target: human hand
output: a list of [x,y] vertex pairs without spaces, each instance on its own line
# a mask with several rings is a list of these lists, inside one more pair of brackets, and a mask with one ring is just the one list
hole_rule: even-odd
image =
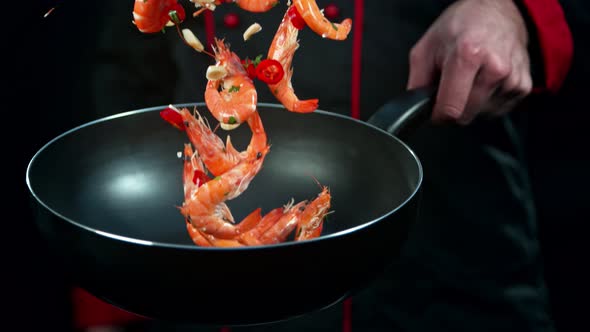
[[410,51],[410,72],[407,87],[409,89],[436,84],[435,80],[440,77],[437,94],[432,116],[432,122],[454,122],[464,125],[469,124],[478,114],[500,115],[509,111],[532,90],[532,81],[527,47],[528,35],[525,22],[513,0],[459,0],[446,9]]

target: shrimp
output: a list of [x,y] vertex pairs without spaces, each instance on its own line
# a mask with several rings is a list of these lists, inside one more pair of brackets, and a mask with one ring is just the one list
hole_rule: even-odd
[[[187,222],[187,230],[190,236],[194,243],[200,246],[230,247],[236,247],[245,246],[241,242],[237,240],[219,239],[214,236],[210,234],[204,233],[195,228],[191,223]],[[261,219],[260,208],[258,208],[245,218],[237,227],[241,227],[242,232],[246,231],[250,228],[252,228],[259,223]]]
[[285,207],[285,211],[276,223],[267,229],[263,234],[258,237],[258,244],[271,244],[284,242],[290,233],[296,228],[295,241],[302,241],[317,237],[321,234],[324,219],[331,205],[331,197],[327,187],[323,187],[322,191],[312,202],[304,201],[297,204],[291,203]]
[[[251,143],[246,150],[238,155],[236,150],[232,147],[231,158],[217,158],[222,154],[223,142],[213,139],[215,136],[204,123],[202,117],[198,116],[199,120],[192,116],[187,108],[183,108],[180,112],[190,139],[197,149],[195,154],[190,145],[185,143],[183,177],[185,195],[184,202],[180,210],[188,222],[199,231],[220,239],[231,239],[254,227],[261,218],[260,211],[251,216],[256,221],[249,221],[248,217],[238,224],[234,226],[234,219],[225,202],[239,196],[248,186],[261,167],[265,157],[269,150],[266,139],[266,135],[257,111],[248,121],[253,133]],[[219,163],[226,168],[212,180],[206,175],[204,166],[211,167]],[[203,154],[211,158],[202,159]],[[199,241],[203,241],[203,237],[198,237]]]
[[267,148],[243,160],[230,170],[219,176],[205,183],[191,193],[189,199],[185,201],[180,209],[181,212],[192,226],[206,234],[210,234],[219,239],[231,239],[235,238],[243,231],[239,225],[234,225],[224,218],[224,210],[220,208],[220,204],[239,196],[249,185],[255,175],[259,172],[265,157],[269,150],[268,146]]
[[[190,144],[185,144],[184,153],[183,184],[185,201],[190,199],[192,193],[206,182],[210,181],[210,177],[206,173],[202,159],[198,157],[198,154],[194,153]],[[234,219],[229,208],[225,203],[220,203],[217,210],[221,218],[231,223],[234,223]]]
[[292,62],[294,54],[299,46],[298,39],[298,30],[293,24],[289,15],[289,11],[287,11],[284,16],[282,21],[274,37],[268,52],[267,58],[277,60],[282,66],[285,71],[283,78],[277,84],[267,84],[273,94],[284,106],[288,110],[292,112],[305,113],[313,112],[318,106],[318,99],[299,100],[294,91],[291,81],[293,73]]
[[169,12],[173,9],[180,9],[181,7],[176,0],[135,0],[133,12],[134,23],[141,33],[154,33],[162,31],[171,19]]
[[251,12],[258,13],[267,12],[278,4],[280,0],[235,0],[236,5],[242,9]]
[[[213,179],[206,174],[208,166],[199,151],[204,151],[210,154],[221,154],[223,143],[212,139],[214,135],[197,112],[193,116],[186,107],[179,111],[185,124],[185,128],[194,143],[197,149],[195,152],[190,144],[184,144],[184,164],[183,168],[184,202],[178,209],[185,218],[187,231],[193,242],[199,246],[234,247],[270,244],[284,242],[292,231],[297,228],[295,240],[299,241],[317,237],[321,234],[323,219],[330,206],[330,196],[327,187],[311,202],[305,200],[296,204],[292,201],[283,207],[271,210],[263,217],[259,207],[237,224],[226,202],[236,197],[245,191],[262,166],[263,161],[270,148],[267,144],[265,132],[258,111],[248,120],[252,133],[251,143],[243,152],[234,152],[235,159],[226,163],[231,167]],[[211,151],[207,150],[211,144],[215,146]],[[198,136],[209,136],[204,138]]]
[[331,196],[328,188],[324,186],[322,191],[311,203],[307,205],[300,217],[297,227],[295,241],[300,241],[318,237],[321,233],[325,216],[327,215],[331,205]]
[[[234,0],[237,6],[244,10],[255,13],[267,12],[278,4],[280,0]],[[205,10],[209,10],[213,11],[223,2],[219,0],[189,0],[194,3],[196,8],[201,8],[192,15],[196,17],[201,14]]]
[[351,29],[352,24],[352,20],[349,18],[344,19],[341,23],[333,23],[324,17],[315,0],[293,0],[293,4],[295,5],[298,12],[309,28],[324,38],[336,40],[342,40],[346,39]]
[[217,176],[222,174],[236,165],[252,151],[259,151],[265,148],[267,144],[267,137],[258,112],[255,112],[247,121],[251,130],[252,134],[251,140],[246,151],[239,152],[233,146],[231,142],[230,136],[228,136],[225,144],[211,129],[203,117],[198,114],[194,116],[184,107],[180,112],[190,141],[195,147],[199,154],[200,158],[212,174]]
[[296,204],[290,204],[286,206],[283,214],[278,221],[259,237],[260,244],[274,244],[284,242],[288,236],[295,228],[298,224],[300,216],[305,209],[306,201],[302,201]]
[[215,57],[217,61],[216,65],[225,67],[227,74],[225,77],[215,80],[209,80],[205,92],[205,102],[211,113],[220,123],[222,128],[227,130],[234,129],[249,118],[257,109],[257,93],[253,82],[249,77],[241,62],[240,58],[234,53],[229,50],[229,48],[222,40],[216,39]]

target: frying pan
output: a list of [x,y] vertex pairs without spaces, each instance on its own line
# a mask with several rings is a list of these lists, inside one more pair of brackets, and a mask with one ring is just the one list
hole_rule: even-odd
[[[431,91],[415,90],[384,106],[367,123],[334,113],[319,111],[303,115],[289,112],[275,104],[259,104],[259,110],[271,144],[271,150],[261,171],[244,194],[228,203],[237,221],[259,206],[264,213],[285,204],[292,198],[298,201],[315,197],[321,189],[314,179],[330,188],[333,199],[332,213],[328,217],[321,237],[309,241],[245,248],[205,248],[194,245],[187,234],[184,220],[177,208],[182,202],[182,162],[176,154],[189,139],[158,116],[163,106],[131,111],[103,118],[72,129],[51,140],[35,154],[28,165],[26,180],[35,211],[35,222],[51,249],[56,250],[76,282],[92,294],[122,309],[154,319],[217,326],[255,325],[290,319],[333,305],[366,286],[397,258],[417,213],[422,174],[420,162],[412,150],[396,136],[423,121],[429,115]],[[242,150],[250,135],[246,125],[230,132],[234,143]],[[205,104],[175,105],[198,109],[202,115],[209,116]]]

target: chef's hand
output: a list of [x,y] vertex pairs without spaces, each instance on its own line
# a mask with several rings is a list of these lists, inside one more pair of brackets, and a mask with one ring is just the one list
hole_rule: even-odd
[[531,92],[532,84],[527,47],[528,35],[525,22],[512,0],[460,0],[451,5],[431,26],[410,52],[410,71],[408,85],[408,89],[438,84],[438,91],[432,117],[433,122],[454,122],[465,125],[469,123],[480,114],[500,115],[509,111],[525,96]]

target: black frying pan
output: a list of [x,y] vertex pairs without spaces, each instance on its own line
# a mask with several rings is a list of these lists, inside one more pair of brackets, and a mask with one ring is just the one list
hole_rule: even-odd
[[[55,138],[38,151],[29,164],[26,180],[36,209],[38,226],[50,245],[57,250],[79,284],[94,295],[123,309],[155,319],[211,325],[240,325],[259,324],[288,319],[327,307],[349,296],[377,276],[398,254],[417,212],[422,173],[419,161],[412,151],[398,138],[375,126],[343,116],[321,111],[304,115],[287,112],[278,105],[260,104],[259,110],[272,146],[262,170],[244,194],[229,204],[237,221],[258,207],[262,207],[264,213],[289,201],[313,198],[320,190],[313,178],[328,186],[332,192],[334,213],[328,217],[321,238],[303,242],[292,242],[269,246],[231,249],[198,247],[192,243],[186,231],[185,222],[176,207],[182,203],[181,160],[175,155],[188,140],[185,134],[175,129],[159,117],[160,107],[132,111],[101,119],[73,129]],[[394,134],[399,133],[428,112],[429,91],[414,91],[376,113],[370,121]],[[231,132],[233,142],[241,149],[249,139],[248,127],[243,126]],[[209,114],[204,105],[196,104],[202,114]]]

